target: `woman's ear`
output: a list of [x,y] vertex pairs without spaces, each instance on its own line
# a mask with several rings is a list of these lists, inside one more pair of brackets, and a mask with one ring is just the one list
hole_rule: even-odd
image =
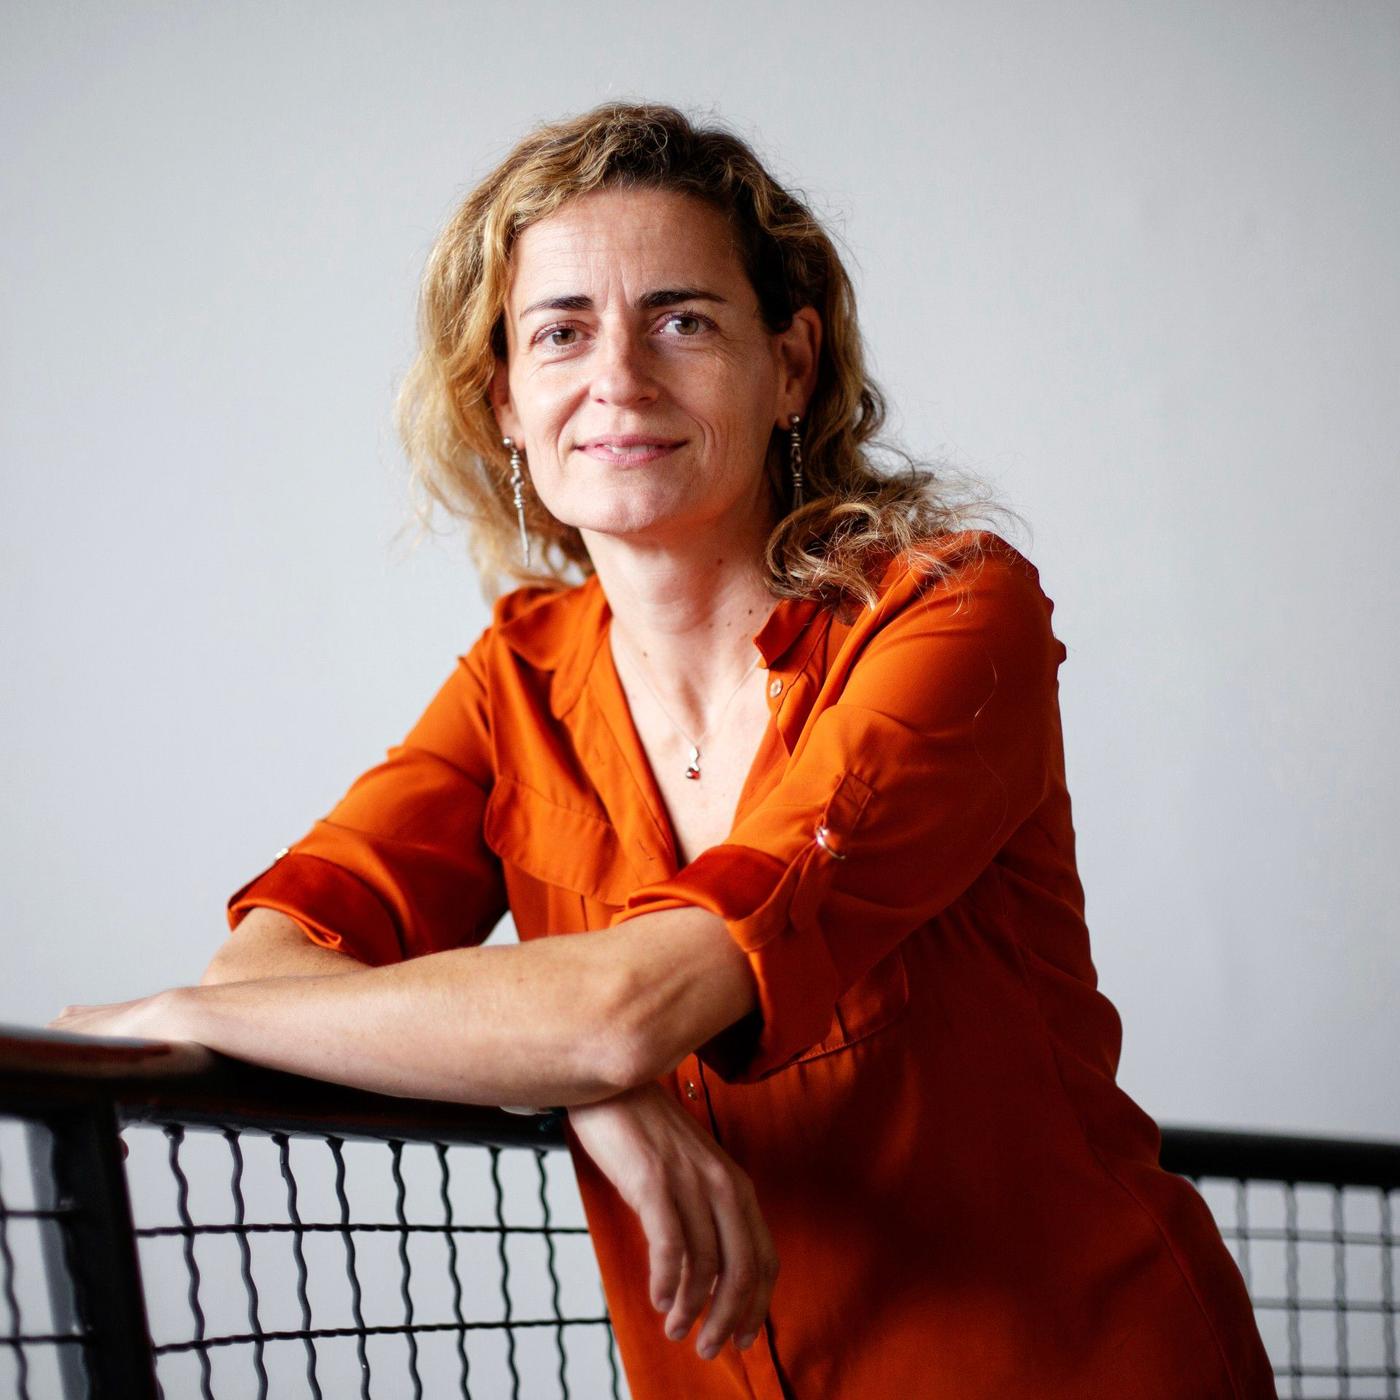
[[805,306],[794,312],[791,324],[779,339],[780,373],[778,414],[778,426],[786,431],[790,415],[794,413],[805,415],[808,404],[815,390],[822,337],[822,322],[819,314],[812,306]]
[[508,367],[505,360],[497,357],[489,388],[489,400],[502,437],[508,436],[520,442],[519,425],[510,400]]

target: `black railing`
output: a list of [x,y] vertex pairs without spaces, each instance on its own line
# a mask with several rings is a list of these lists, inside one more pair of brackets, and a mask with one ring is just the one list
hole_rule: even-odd
[[560,1126],[486,1108],[385,1098],[235,1064],[190,1045],[111,1041],[0,1029],[0,1398],[104,1397],[372,1396],[624,1396],[626,1391],[573,1179]]
[[[624,1396],[626,1391],[560,1128],[489,1109],[384,1098],[234,1064],[192,1046],[108,1041],[0,1028],[0,1398],[106,1397],[423,1396]],[[1242,1270],[1284,1396],[1400,1397],[1392,1198],[1400,1186],[1400,1145],[1165,1128],[1162,1164],[1197,1184]]]
[[1400,1144],[1185,1128],[1164,1128],[1161,1165],[1194,1181],[1207,1201],[1244,1277],[1282,1396],[1393,1400],[1400,1395],[1400,1344],[1396,1281],[1400,1249],[1394,1229],[1395,1197],[1400,1188]]

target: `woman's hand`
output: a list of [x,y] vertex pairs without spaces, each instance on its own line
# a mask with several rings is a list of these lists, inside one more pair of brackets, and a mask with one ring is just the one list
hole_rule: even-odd
[[652,1303],[660,1311],[669,1311],[665,1331],[674,1340],[684,1339],[714,1287],[714,1298],[696,1348],[701,1357],[712,1360],[732,1333],[741,1349],[752,1344],[766,1316],[779,1262],[750,1179],[658,1084],[645,1084],[609,1099],[569,1108],[569,1122],[581,1145],[639,1218],[649,1243]]
[[47,1025],[49,1029],[84,1035],[171,1040],[190,1039],[188,1019],[180,1014],[181,1005],[196,989],[176,988],[126,1002],[92,1006],[68,1006]]

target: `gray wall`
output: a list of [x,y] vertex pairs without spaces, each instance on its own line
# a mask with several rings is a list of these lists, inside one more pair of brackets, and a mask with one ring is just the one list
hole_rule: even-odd
[[1400,8],[1376,3],[1177,3],[581,5],[6,5],[1,50],[0,537],[4,651],[0,1020],[41,1023],[66,1002],[112,1001],[196,978],[224,932],[223,901],[399,739],[487,617],[461,547],[452,539],[405,547],[406,487],[388,409],[411,352],[415,283],[435,229],[528,124],[615,96],[648,96],[715,110],[752,138],[825,212],[850,248],[870,345],[905,443],[986,475],[1035,527],[1026,547],[1056,604],[1069,770],[1097,966],[1126,1026],[1121,1082],[1158,1119],[1399,1136],[1397,993],[1396,573],[1400,200]]

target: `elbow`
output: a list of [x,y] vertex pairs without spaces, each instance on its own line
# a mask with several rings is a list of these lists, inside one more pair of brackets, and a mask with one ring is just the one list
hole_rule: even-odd
[[615,1094],[638,1088],[670,1076],[696,1048],[704,1043],[705,1037],[688,1032],[675,1008],[663,1009],[645,997],[638,997],[620,1008],[600,1032],[598,1063],[605,1066]]
[[[658,938],[651,932],[635,956],[614,958],[607,996],[597,998],[602,1013],[595,1043],[600,1064],[605,1064],[618,1093],[670,1076],[686,1059],[738,1021],[751,1022],[759,1003],[757,981],[746,956],[730,940],[721,921],[704,911],[689,909],[682,914],[691,923],[713,923],[714,928],[702,927],[696,937],[702,945],[687,958],[684,946],[658,963]],[[651,917],[673,921],[682,917],[681,911],[668,911]]]
[[640,1028],[633,1027],[626,1019],[612,1018],[597,1028],[589,1070],[602,1081],[608,1098],[623,1093],[654,1080],[667,1071],[658,1064],[654,1048]]
[[625,978],[611,987],[611,995],[598,998],[596,1004],[601,1012],[588,1039],[591,1049],[588,1070],[604,1082],[611,1097],[654,1081],[674,1068],[680,1058],[670,1058],[657,1033],[658,1019],[647,1010],[647,997],[635,994]]
[[654,1082],[674,1070],[680,1059],[659,1052],[642,1032],[630,1035],[615,1037],[615,1043],[611,1046],[610,1081],[614,1086],[613,1093],[622,1093]]

